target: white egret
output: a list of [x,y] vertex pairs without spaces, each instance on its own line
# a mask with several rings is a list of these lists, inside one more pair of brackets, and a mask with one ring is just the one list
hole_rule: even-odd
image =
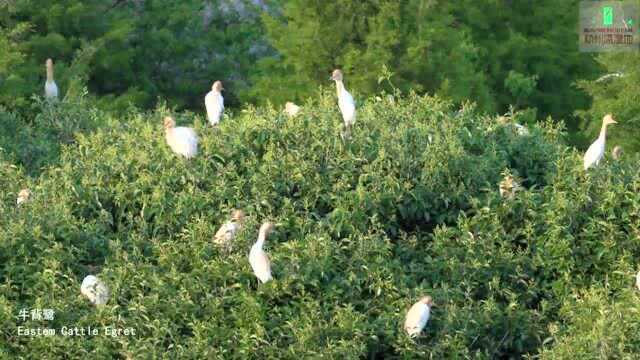
[[231,245],[231,242],[239,231],[240,231],[243,225],[245,215],[242,210],[235,210],[232,215],[231,220],[222,224],[218,231],[216,233],[214,237],[214,242],[220,246],[229,249]]
[[433,305],[431,296],[425,296],[413,305],[408,312],[405,319],[404,328],[410,337],[415,337],[419,335],[426,325],[430,317],[430,312]]
[[270,234],[274,227],[273,223],[266,222],[260,227],[258,239],[251,249],[249,256],[249,261],[256,277],[263,283],[265,283],[272,280],[271,267],[270,261],[268,255],[264,252],[263,247],[265,241],[268,235]]
[[224,89],[221,81],[215,81],[212,86],[211,90],[205,97],[205,105],[207,112],[208,119],[211,125],[214,126],[218,125],[224,109],[224,99],[221,93]]
[[45,90],[45,97],[49,99],[53,99],[58,97],[58,88],[54,80],[53,62],[50,58],[46,60],[46,74],[47,76],[44,88]]
[[168,116],[164,118],[164,123],[166,142],[174,152],[187,158],[188,159],[197,155],[198,141],[197,135],[193,129],[186,127],[175,127],[175,121],[172,117]]
[[102,305],[106,304],[109,298],[109,290],[104,282],[95,276],[93,275],[87,275],[84,279],[81,285],[81,294],[88,298],[92,304],[97,305]]
[[350,129],[350,128],[354,123],[356,118],[355,103],[352,96],[345,88],[343,82],[343,73],[338,69],[334,70],[330,79],[331,80],[335,81],[336,85],[338,100],[338,105],[343,117],[344,124],[346,129]]
[[611,124],[617,124],[611,114],[608,114],[604,116],[601,129],[600,134],[598,138],[595,142],[591,144],[584,156],[584,169],[586,170],[590,167],[599,164],[604,155],[606,138],[606,134],[607,126]]

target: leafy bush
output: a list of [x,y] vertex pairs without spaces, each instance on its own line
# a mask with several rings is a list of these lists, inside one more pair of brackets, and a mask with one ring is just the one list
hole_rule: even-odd
[[60,156],[62,146],[73,143],[75,134],[80,133],[87,133],[99,127],[106,115],[91,106],[89,106],[86,90],[74,97],[69,96],[62,101],[50,101],[37,97],[33,97],[33,111],[36,115],[31,121],[27,121],[14,113],[7,111],[0,107],[0,148],[4,148],[6,155],[24,167],[29,174],[39,174],[45,166],[56,164]]
[[[273,107],[249,108],[223,121],[219,128],[209,128],[203,119],[188,113],[176,115],[177,124],[193,126],[200,136],[200,154],[190,161],[175,156],[165,144],[161,121],[166,109],[144,114],[131,113],[117,120],[86,109],[102,126],[93,132],[77,132],[73,143],[63,147],[60,161],[32,181],[3,159],[1,184],[5,190],[0,207],[0,321],[7,356],[77,357],[91,353],[102,357],[293,358],[405,358],[561,356],[577,341],[570,329],[577,328],[590,338],[580,343],[585,354],[596,356],[597,331],[589,331],[577,295],[594,289],[600,308],[621,292],[620,304],[636,301],[630,282],[640,250],[638,223],[640,175],[632,162],[606,163],[586,174],[581,169],[580,155],[560,144],[561,130],[550,123],[530,129],[531,135],[519,136],[513,127],[477,113],[471,104],[457,110],[441,99],[411,95],[404,99],[369,99],[361,106],[351,140],[340,141],[340,117],[331,91],[304,105],[303,114],[291,120]],[[267,219],[281,224],[266,245],[272,261],[275,281],[258,286],[246,259],[260,223]],[[71,325],[133,327],[137,335],[126,337],[17,337],[17,326],[58,328]],[[425,334],[413,342],[400,329],[406,310],[425,292],[433,296],[436,306]],[[217,228],[236,207],[250,215],[230,254],[220,251],[211,240]],[[111,288],[113,297],[106,306],[96,309],[80,296],[80,283],[86,274],[99,274]],[[523,179],[525,189],[512,200],[500,199],[497,185],[506,169]],[[638,347],[637,332],[621,334],[637,325],[633,321],[614,328],[608,344],[624,338],[634,343],[605,354],[628,354]],[[52,308],[57,312],[54,321],[23,321],[16,317],[21,308]],[[16,209],[15,194],[25,185],[33,189],[32,199]],[[60,118],[75,119],[74,109],[59,108]]]

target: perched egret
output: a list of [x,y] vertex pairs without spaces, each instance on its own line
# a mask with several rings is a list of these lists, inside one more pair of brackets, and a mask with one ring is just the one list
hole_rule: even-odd
[[221,81],[215,81],[212,86],[211,90],[205,97],[205,104],[209,121],[212,126],[218,125],[224,109],[224,101],[223,97],[221,93],[224,89],[222,85]]
[[622,147],[620,146],[615,146],[613,150],[612,151],[612,155],[615,160],[619,160],[621,158],[622,152]]
[[81,287],[81,293],[90,300],[91,303],[95,305],[102,305],[106,304],[109,298],[109,291],[107,287],[102,280],[93,275],[89,275],[84,278]]
[[598,165],[604,155],[605,148],[606,134],[607,126],[611,124],[617,124],[612,115],[608,114],[604,116],[602,125],[599,137],[595,142],[591,144],[584,156],[584,169],[586,170],[590,167],[594,165]]
[[639,291],[640,289],[640,271],[639,271],[636,276],[636,286]]
[[264,252],[263,247],[265,240],[274,227],[272,223],[266,222],[260,227],[258,239],[251,249],[249,256],[249,261],[256,277],[263,283],[273,279],[272,277],[270,261],[268,255]]
[[284,112],[290,117],[294,117],[299,113],[300,109],[301,108],[292,102],[286,102]]
[[197,155],[198,139],[194,130],[187,127],[175,127],[175,121],[172,117],[168,116],[164,118],[165,135],[167,143],[174,152],[183,156],[188,159]]
[[352,96],[345,88],[343,82],[343,75],[341,70],[334,70],[330,79],[331,80],[335,81],[336,85],[338,100],[339,108],[342,114],[346,131],[354,124],[356,118],[355,103]]
[[237,233],[241,230],[244,221],[245,213],[241,210],[235,210],[232,215],[231,220],[222,224],[218,231],[216,233],[214,237],[214,242],[220,246],[224,247],[229,250],[232,241]]
[[25,202],[29,199],[31,193],[29,189],[23,189],[18,193],[17,202],[16,200],[18,206]]
[[417,337],[424,328],[428,321],[430,317],[430,312],[432,305],[432,298],[429,296],[425,296],[412,306],[408,312],[405,319],[404,328],[410,337]]
[[46,60],[46,74],[47,78],[45,84],[45,97],[49,99],[53,99],[58,97],[58,88],[54,80],[53,62],[50,58]]
[[522,188],[518,181],[511,174],[507,174],[499,184],[499,191],[501,196],[505,198],[512,199],[514,198],[516,192],[522,190]]

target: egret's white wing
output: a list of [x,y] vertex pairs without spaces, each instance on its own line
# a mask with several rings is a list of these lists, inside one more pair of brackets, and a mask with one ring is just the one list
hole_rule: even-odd
[[430,313],[429,307],[425,304],[418,302],[412,306],[407,314],[405,322],[404,327],[407,332],[411,337],[415,337],[422,331],[426,324],[429,319]]
[[584,168],[585,170],[594,165],[598,164],[602,158],[604,154],[604,144],[602,140],[598,139],[593,143],[592,143],[585,154],[584,159]]
[[270,261],[267,254],[263,250],[259,249],[253,250],[250,255],[250,263],[254,272],[254,273],[259,280],[264,283],[272,279],[271,270],[271,266]]

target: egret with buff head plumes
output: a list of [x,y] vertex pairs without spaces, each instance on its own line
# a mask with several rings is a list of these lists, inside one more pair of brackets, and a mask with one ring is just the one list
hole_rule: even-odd
[[258,239],[251,249],[249,256],[249,261],[255,275],[261,283],[265,283],[273,279],[271,272],[271,265],[269,257],[263,249],[264,244],[267,238],[274,228],[274,224],[267,222],[260,227]]
[[346,89],[343,82],[343,74],[341,70],[338,69],[334,70],[330,79],[336,82],[336,86],[338,101],[338,105],[343,117],[344,124],[345,130],[344,129],[345,134],[350,134],[350,130],[356,119],[356,113],[355,104],[354,100],[352,96]]
[[600,134],[597,140],[590,146],[585,154],[584,159],[584,171],[595,165],[596,167],[600,162],[604,156],[605,148],[607,126],[613,124],[617,124],[612,115],[610,114],[606,114],[603,119]]
[[224,99],[221,93],[224,89],[221,81],[215,81],[212,86],[211,90],[205,97],[205,105],[209,122],[213,126],[218,125],[224,109]]
[[168,116],[164,118],[165,135],[166,141],[169,146],[175,153],[183,156],[188,159],[189,159],[197,155],[198,145],[198,139],[194,130],[187,127],[175,127],[175,121],[172,117]]
[[45,92],[45,97],[48,99],[57,99],[58,95],[58,89],[57,85],[54,80],[54,73],[53,62],[50,58],[46,60],[46,80],[44,88]]
[[235,210],[232,215],[230,221],[223,223],[214,236],[214,243],[222,247],[227,250],[229,250],[236,235],[242,228],[244,221],[245,215],[242,210]]

